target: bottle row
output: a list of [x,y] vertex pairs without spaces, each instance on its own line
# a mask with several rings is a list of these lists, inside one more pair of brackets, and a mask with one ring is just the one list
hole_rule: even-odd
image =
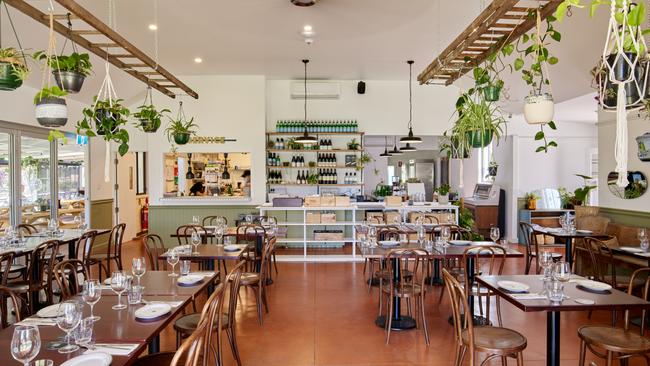
[[318,169],[318,173],[314,174],[307,171],[299,171],[296,175],[295,179],[286,173],[284,177],[281,171],[270,171],[268,174],[268,184],[317,184],[321,185],[348,184],[359,184],[359,177],[357,176],[357,172],[349,172],[342,176],[342,182],[339,183],[339,175],[335,169]]
[[[291,150],[291,147],[290,147],[288,142],[285,142],[284,138],[276,138],[274,143],[273,146],[274,149],[283,150]],[[334,150],[333,144],[331,139],[320,139],[319,142],[318,146],[318,150]]]
[[[291,158],[290,165],[283,165],[279,155],[275,153],[268,153],[267,160],[267,165],[270,166],[302,167],[306,167],[305,159],[303,155],[293,155]],[[337,167],[337,159],[336,154],[332,153],[328,154],[322,154],[317,154],[317,159],[316,166],[321,167]]]
[[308,132],[319,133],[353,133],[358,132],[358,124],[356,120],[332,121],[308,121],[284,120],[276,121],[276,131],[283,133],[302,133],[306,127]]

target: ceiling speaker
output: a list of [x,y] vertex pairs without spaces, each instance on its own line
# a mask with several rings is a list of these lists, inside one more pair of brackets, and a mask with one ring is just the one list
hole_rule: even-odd
[[357,90],[358,94],[365,94],[366,88],[366,83],[362,81],[359,81],[357,86]]
[[292,4],[293,4],[297,6],[306,7],[310,6],[315,5],[318,0],[290,0]]

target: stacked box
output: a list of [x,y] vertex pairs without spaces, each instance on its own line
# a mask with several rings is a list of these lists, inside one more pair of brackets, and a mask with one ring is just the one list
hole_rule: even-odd
[[384,222],[388,224],[392,224],[401,222],[401,216],[400,212],[394,212],[390,211],[384,213]]
[[304,198],[304,205],[307,207],[317,207],[321,205],[321,197],[319,196],[308,196]]
[[336,223],[336,214],[334,213],[322,213],[320,216],[320,222],[324,224],[327,224]]
[[306,215],[306,223],[311,224],[317,224],[321,222],[321,213],[319,212],[307,212]]
[[325,241],[336,240],[343,240],[343,231],[341,230],[314,230],[314,240],[321,240]]

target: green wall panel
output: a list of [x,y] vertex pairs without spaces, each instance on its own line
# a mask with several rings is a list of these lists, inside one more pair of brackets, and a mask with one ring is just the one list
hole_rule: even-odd
[[613,222],[618,223],[624,225],[633,226],[637,226],[650,227],[650,211],[636,211],[619,209],[604,207],[600,207],[600,214],[611,219]]
[[[98,229],[109,229],[113,227],[113,199],[107,199],[103,200],[95,200],[90,202],[90,227]],[[108,240],[108,235],[101,235],[103,236],[98,236],[95,242],[95,247],[100,248],[107,244]]]

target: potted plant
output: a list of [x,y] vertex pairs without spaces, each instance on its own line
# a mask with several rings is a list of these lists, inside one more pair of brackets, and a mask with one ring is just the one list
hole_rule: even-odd
[[537,202],[537,201],[540,197],[534,193],[533,192],[529,192],[524,195],[524,199],[526,203],[526,209],[531,210],[536,210]]
[[62,89],[72,93],[78,93],[81,89],[85,79],[92,72],[92,65],[88,54],[74,52],[69,55],[62,55],[58,56],[54,55],[48,58],[46,51],[40,51],[33,55],[34,59],[47,62],[49,67],[52,69],[52,73],[58,86]]
[[360,171],[364,169],[365,165],[375,160],[374,159],[369,153],[368,155],[365,151],[361,153],[359,157],[356,161],[355,170]]
[[12,46],[7,48],[0,48],[0,90],[7,91],[13,91],[22,85],[24,80],[29,76],[29,70],[25,63],[24,56]]
[[186,120],[184,118],[172,119],[170,117],[170,122],[168,126],[165,131],[167,135],[168,141],[171,143],[175,143],[179,145],[184,145],[188,143],[190,139],[190,137],[196,135],[196,131],[193,129],[198,126],[193,123],[193,118]]
[[445,131],[441,140],[440,147],[440,153],[446,153],[448,158],[453,159],[466,159],[470,157],[471,147],[467,145],[464,140],[462,146],[457,137],[452,136],[448,136],[448,131]]
[[495,137],[498,141],[503,133],[502,125],[505,125],[505,121],[498,106],[485,100],[484,94],[473,88],[467,92],[462,94],[458,99],[456,105],[456,111],[458,118],[451,132],[451,141],[456,144],[461,153],[466,149],[471,148],[481,148],[490,144]]
[[437,199],[438,203],[443,204],[448,204],[449,202],[449,198],[450,186],[447,184],[441,184],[440,186],[435,189],[435,193],[437,193]]
[[495,177],[497,176],[498,166],[499,166],[497,162],[495,160],[491,160],[489,163],[488,168],[488,176],[491,177]]
[[165,113],[169,113],[171,111],[168,109],[163,109],[158,111],[154,105],[150,104],[151,105],[142,105],[138,107],[138,111],[132,115],[139,120],[139,123],[135,125],[144,132],[149,133],[154,133],[158,130],[161,125],[161,119]]
[[67,95],[66,91],[62,90],[57,86],[56,86],[42,88],[34,97],[35,111],[36,118],[39,124],[45,127],[57,128],[65,125],[68,119],[66,102],[63,97]]
[[590,191],[598,187],[587,184],[588,180],[592,180],[593,178],[585,175],[577,174],[575,175],[583,179],[583,186],[576,189],[574,191],[575,203],[574,201],[575,206],[582,206],[587,202]]
[[360,143],[356,141],[356,138],[354,138],[349,142],[348,141],[347,146],[349,150],[358,150],[360,146]]
[[112,99],[97,100],[97,96],[94,96],[94,107],[84,108],[82,112],[83,116],[82,120],[78,121],[76,126],[77,134],[85,135],[91,137],[99,135],[103,137],[105,141],[112,141],[118,143],[118,151],[121,156],[127,153],[129,148],[128,144],[129,140],[129,136],[128,132],[124,127],[127,123],[127,119],[130,114],[129,110],[121,104],[123,100],[119,99],[111,100]]
[[499,100],[501,91],[503,89],[504,83],[499,77],[500,72],[504,71],[506,66],[501,59],[501,53],[497,52],[492,52],[486,59],[485,67],[476,66],[473,70],[473,75],[475,82],[475,87],[482,93],[485,100],[489,102],[495,102]]

